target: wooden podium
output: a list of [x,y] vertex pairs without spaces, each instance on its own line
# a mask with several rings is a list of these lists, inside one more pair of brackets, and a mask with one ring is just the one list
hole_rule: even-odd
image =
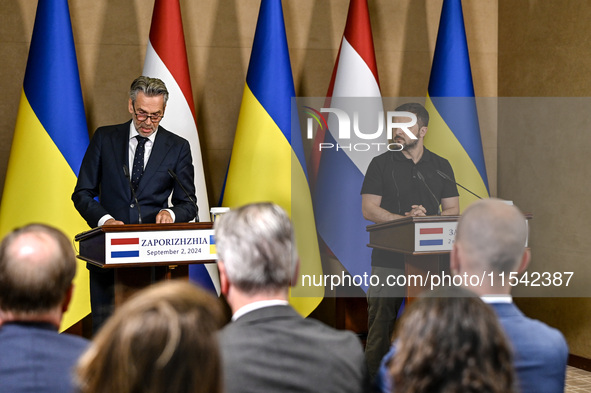
[[212,223],[142,224],[116,225],[98,227],[76,235],[75,240],[79,242],[79,258],[99,268],[115,270],[115,306],[119,305],[134,292],[157,281],[168,279],[188,277],[188,264],[216,262],[217,258]]
[[[427,216],[425,217],[407,217],[383,223],[366,226],[369,233],[369,247],[400,253],[405,256],[405,273],[412,285],[407,285],[407,298],[414,298],[429,286],[432,275],[444,272],[449,273],[449,254],[455,240],[457,222],[461,216]],[[527,225],[534,215],[527,212],[524,216]],[[421,275],[422,280],[411,280],[410,277]],[[528,247],[528,239],[526,239],[525,247]],[[421,286],[418,281],[423,281]]]
[[376,248],[403,254],[405,258],[405,272],[407,281],[406,290],[406,296],[411,299],[417,296],[428,287],[430,276],[445,271],[449,272],[449,253],[453,246],[459,216],[427,216],[425,217],[407,217],[383,223],[371,225],[366,228],[369,233],[369,247]]

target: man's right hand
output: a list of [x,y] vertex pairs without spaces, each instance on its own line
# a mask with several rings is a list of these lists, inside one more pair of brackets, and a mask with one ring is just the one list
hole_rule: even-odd
[[124,225],[124,222],[113,219],[109,219],[102,225]]
[[380,223],[402,218],[403,216],[389,212],[381,207],[382,196],[378,195],[370,194],[362,194],[362,212],[365,219],[371,221],[375,223]]
[[426,209],[421,205],[412,205],[411,208],[412,209],[410,212],[406,212],[405,215],[408,216],[426,216]]

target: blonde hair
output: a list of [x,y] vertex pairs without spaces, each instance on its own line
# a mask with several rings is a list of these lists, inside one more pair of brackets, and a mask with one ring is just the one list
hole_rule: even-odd
[[185,281],[169,281],[154,285],[141,291],[121,306],[99,332],[88,349],[79,360],[77,368],[77,381],[81,393],[115,392],[119,393],[146,392],[221,392],[221,366],[216,334],[224,319],[221,306],[215,297]]

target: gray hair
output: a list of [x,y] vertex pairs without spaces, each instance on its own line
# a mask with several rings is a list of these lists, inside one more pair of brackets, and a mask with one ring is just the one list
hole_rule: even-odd
[[152,78],[145,76],[140,76],[133,81],[130,87],[129,96],[133,103],[135,103],[137,95],[140,91],[149,97],[159,96],[162,95],[164,99],[164,104],[165,106],[169,97],[169,93],[163,81],[157,78]]
[[464,212],[458,223],[456,241],[466,253],[468,261],[472,266],[477,265],[483,270],[508,273],[517,269],[523,255],[528,232],[524,215],[517,207],[509,205],[498,199],[491,198],[478,201],[469,206]]
[[47,312],[62,303],[76,273],[77,264],[74,251],[70,240],[58,229],[42,224],[30,224],[8,234],[3,240],[0,246],[0,309],[17,313],[30,314]]
[[287,289],[295,273],[297,265],[297,253],[291,221],[284,210],[280,207],[271,203],[257,203],[240,207],[222,215],[215,223],[216,246],[218,257],[224,264],[230,282],[242,291],[251,294],[277,291]]

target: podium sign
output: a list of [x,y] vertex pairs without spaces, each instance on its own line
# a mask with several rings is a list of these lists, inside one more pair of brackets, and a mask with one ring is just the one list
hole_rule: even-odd
[[205,230],[161,231],[113,233],[105,233],[105,265],[124,264],[132,264],[137,262],[148,263],[171,262],[177,263],[182,262],[211,261],[217,259],[213,229]]
[[115,284],[115,305],[119,306],[133,293],[157,281],[172,279],[188,279],[188,264],[214,262],[217,258],[212,222],[202,223],[142,224],[115,225],[99,227],[76,235],[75,240],[79,242],[79,258],[101,268],[114,270]]
[[397,252],[409,255],[432,254],[448,254],[452,249],[455,238],[457,223],[459,216],[428,216],[426,217],[407,217],[383,223],[370,225],[366,228],[369,233],[369,247],[383,249],[389,251]]
[[456,221],[442,222],[417,222],[414,227],[415,231],[415,245],[414,250],[418,252],[451,251],[454,243],[457,225]]
[[80,242],[80,250],[78,258],[103,268],[168,265],[182,265],[198,263],[215,262],[217,258],[214,234],[211,223],[178,223],[176,224],[136,224],[105,226],[82,233],[76,236],[75,240]]

